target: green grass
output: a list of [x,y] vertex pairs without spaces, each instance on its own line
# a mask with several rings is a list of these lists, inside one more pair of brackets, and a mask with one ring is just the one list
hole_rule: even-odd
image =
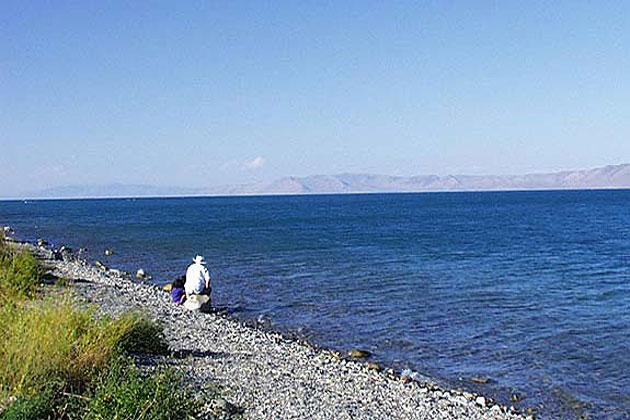
[[42,389],[40,392],[29,397],[23,397],[17,398],[15,402],[3,412],[0,416],[3,420],[55,419],[60,417],[56,415],[54,408],[56,404],[55,398],[58,393],[56,389],[51,388],[47,389]]
[[152,375],[143,376],[132,360],[125,357],[119,357],[109,363],[107,369],[94,379],[90,389],[82,394],[69,393],[58,387],[50,386],[31,396],[18,398],[0,417],[4,420],[33,419],[69,419],[102,420],[118,419],[149,420],[192,419],[201,408],[214,394],[208,393],[207,398],[201,399],[195,398],[188,389],[182,387],[181,378],[173,369],[162,368]]
[[69,293],[56,293],[54,297],[36,298],[36,289],[42,271],[38,262],[31,254],[15,250],[0,241],[0,280],[2,289],[0,303],[0,365],[0,411],[0,419],[184,419],[198,410],[201,404],[181,382],[181,378],[171,370],[159,369],[151,375],[143,376],[128,356],[137,353],[165,354],[168,350],[161,327],[139,312],[129,312],[118,318],[96,317],[94,308],[78,304]]
[[108,362],[118,355],[130,352],[154,353],[163,354],[168,350],[160,328],[138,313],[128,313],[117,319],[96,319],[93,309],[77,309],[69,296],[62,295],[32,304],[22,303],[1,305],[0,310],[0,324],[5,326],[0,330],[0,395],[27,395],[37,389],[38,385],[47,378],[55,378],[65,384],[70,390],[81,391],[94,375],[104,369]]
[[35,296],[36,290],[41,278],[42,271],[40,263],[36,258],[25,250],[21,250],[11,247],[4,242],[3,235],[0,238],[0,300],[31,298]]
[[168,352],[168,347],[164,339],[163,331],[162,327],[150,320],[142,312],[128,312],[118,319],[109,323],[108,330],[118,350],[127,353],[144,353],[164,355]]
[[[181,378],[171,369],[164,369],[144,379],[137,368],[131,363],[125,363],[124,358],[116,362],[100,382],[88,407],[88,413],[85,418],[91,420],[125,419],[150,420],[186,419],[191,418],[199,409],[203,405],[203,401],[193,398],[187,389],[181,387]],[[144,404],[137,403],[142,400]]]

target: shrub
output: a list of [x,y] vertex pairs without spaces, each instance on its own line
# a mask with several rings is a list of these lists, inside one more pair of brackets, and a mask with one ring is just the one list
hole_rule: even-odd
[[195,397],[192,392],[181,386],[181,377],[171,369],[163,369],[145,378],[142,377],[138,369],[128,360],[121,358],[112,364],[110,368],[99,384],[92,399],[87,407],[88,411],[85,418],[89,420],[124,419],[135,419],[139,420],[148,419],[162,420],[194,418],[194,414],[200,409],[203,402]]
[[20,397],[9,407],[0,414],[0,418],[4,420],[14,420],[49,419],[58,418],[55,414],[56,403],[55,398],[57,392],[53,387],[49,387],[29,397]]
[[95,318],[93,309],[78,309],[73,306],[70,296],[62,296],[56,300],[49,299],[33,304],[7,304],[0,306],[0,323],[4,326],[0,331],[0,396],[7,395],[28,396],[37,390],[41,383],[54,378],[65,384],[66,388],[74,392],[81,392],[94,377],[105,368],[108,362],[124,352],[165,352],[167,348],[160,328],[139,314],[133,312],[118,319],[103,318],[99,320]]
[[113,341],[117,344],[118,350],[129,353],[167,354],[168,347],[165,341],[162,327],[149,319],[143,314],[139,312],[128,312],[118,319],[112,322],[109,328],[109,332],[112,336]]
[[36,288],[40,281],[42,272],[41,266],[38,260],[31,254],[25,250],[20,250],[7,245],[4,241],[0,240],[0,296],[3,300],[7,299],[26,298],[31,298],[35,296]]
[[68,393],[57,387],[50,386],[28,397],[20,397],[0,415],[2,420],[69,419],[101,420],[118,419],[151,420],[169,420],[192,419],[215,394],[211,392],[200,398],[196,397],[192,391],[182,386],[181,376],[171,369],[162,368],[148,376],[143,376],[131,360],[124,357],[119,357],[109,362],[108,369],[103,371],[91,385],[90,389],[82,395]]
[[72,389],[80,389],[91,379],[93,374],[103,367],[112,355],[112,343],[106,342],[106,327],[94,319],[92,310],[78,310],[72,307],[69,297],[63,297],[58,301],[48,300],[29,305],[23,304],[7,304],[0,308],[0,321],[4,327],[0,332],[0,393],[8,393],[19,396],[28,396],[40,388],[41,384],[52,378],[59,380]]

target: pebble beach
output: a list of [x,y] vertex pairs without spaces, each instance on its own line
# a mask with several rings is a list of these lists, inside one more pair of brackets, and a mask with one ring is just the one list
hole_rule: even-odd
[[171,364],[182,372],[188,385],[205,393],[210,388],[221,392],[211,411],[215,417],[252,419],[526,419],[534,416],[518,413],[514,408],[497,405],[489,398],[461,390],[447,390],[430,383],[411,380],[392,370],[331,350],[318,348],[306,342],[286,337],[276,332],[262,330],[219,313],[194,312],[173,304],[168,293],[152,284],[137,281],[129,274],[102,266],[97,267],[69,252],[56,253],[48,248],[25,244],[41,258],[55,277],[66,279],[71,289],[89,303],[96,304],[100,313],[115,316],[129,310],[141,310],[163,327],[172,354],[152,363]]

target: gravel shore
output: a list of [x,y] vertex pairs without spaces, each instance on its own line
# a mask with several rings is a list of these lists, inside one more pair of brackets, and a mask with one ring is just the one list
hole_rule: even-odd
[[429,384],[403,380],[391,371],[378,371],[367,363],[351,360],[333,351],[315,348],[306,343],[286,338],[277,333],[262,331],[220,314],[208,314],[190,311],[172,304],[169,295],[156,286],[135,281],[128,275],[114,270],[100,269],[64,252],[62,261],[53,259],[53,251],[30,246],[51,267],[54,275],[70,280],[71,287],[88,301],[97,304],[101,312],[114,315],[133,309],[140,309],[164,327],[167,341],[174,354],[163,362],[175,365],[184,372],[186,380],[195,389],[210,385],[220,388],[222,398],[216,402],[224,416],[248,419],[517,419],[532,418],[514,412],[510,408],[497,405],[482,396],[455,390],[445,390]]

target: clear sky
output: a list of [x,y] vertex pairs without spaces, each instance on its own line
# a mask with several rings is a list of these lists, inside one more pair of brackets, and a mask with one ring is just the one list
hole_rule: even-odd
[[197,187],[271,180],[284,176],[354,172],[399,175],[438,174],[509,174],[587,168],[630,161],[630,1],[305,1],[263,2],[3,1],[0,16],[0,195],[60,185],[122,183],[191,186]]

